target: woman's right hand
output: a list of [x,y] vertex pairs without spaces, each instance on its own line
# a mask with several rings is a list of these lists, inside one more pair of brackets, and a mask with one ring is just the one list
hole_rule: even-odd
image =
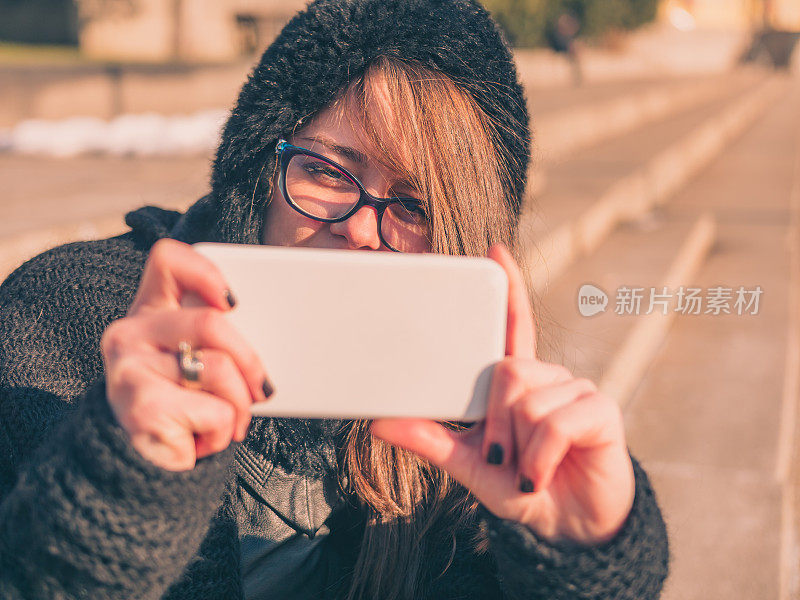
[[[154,244],[146,263],[137,293],[125,317],[111,323],[102,336],[101,349],[105,370],[107,398],[116,419],[129,435],[133,446],[145,458],[157,466],[174,471],[191,470],[198,459],[226,449],[233,439],[243,441],[251,418],[250,403],[266,400],[271,387],[257,355],[222,315],[232,307],[233,301],[225,281],[216,266],[185,243],[163,238]],[[199,353],[204,366],[200,379],[201,389],[194,390],[181,386],[177,350],[180,341],[189,342]],[[204,301],[206,307],[181,307],[181,297],[191,292]]]

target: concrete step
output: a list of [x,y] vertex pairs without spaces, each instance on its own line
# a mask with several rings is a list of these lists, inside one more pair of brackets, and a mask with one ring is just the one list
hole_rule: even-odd
[[[660,220],[675,226],[693,221],[699,213],[712,212],[717,222],[717,242],[690,284],[705,291],[716,286],[762,288],[758,314],[678,314],[667,338],[625,410],[629,446],[651,475],[669,527],[673,560],[664,600],[782,600],[797,597],[798,564],[797,523],[797,445],[798,360],[800,301],[798,297],[800,177],[800,83],[794,82],[788,93],[743,136],[731,144],[707,170],[681,192],[661,211]],[[637,255],[643,248],[631,246],[628,251]]]
[[0,282],[24,261],[48,248],[72,241],[106,237],[128,231],[122,216],[127,212],[145,205],[155,205],[183,211],[208,191],[209,159],[196,157],[129,158],[88,156],[65,159],[8,155],[0,155],[0,177],[3,181],[3,218],[0,222]]
[[0,222],[0,240],[14,235],[48,228],[80,223],[114,215],[119,216],[130,210],[149,204],[171,207],[186,205],[207,193],[210,170],[210,157],[142,157],[84,156],[64,159],[7,154],[0,154],[0,176],[3,182],[3,218]]
[[520,224],[520,234],[534,289],[541,294],[576,259],[592,252],[621,220],[639,215],[664,202],[715,156],[786,89],[783,79],[771,78],[732,98],[719,99],[647,126],[593,148],[578,152],[567,161],[549,171],[547,189],[535,203],[529,203]]
[[[598,383],[602,391],[625,405],[632,385],[621,371],[620,363],[631,373],[641,376],[648,363],[647,358],[657,349],[674,315],[670,309],[664,314],[659,304],[650,307],[651,287],[658,293],[688,284],[713,243],[715,232],[713,220],[706,214],[693,222],[668,222],[656,216],[618,226],[594,253],[571,266],[540,300],[539,313],[546,336],[541,345],[543,359],[565,365],[577,376],[589,378]],[[606,309],[593,315],[586,315],[586,285],[594,286],[593,295],[607,295]],[[640,297],[639,302],[626,303],[626,290],[635,290],[630,297]]]
[[551,113],[587,105],[593,103],[600,103],[616,99],[623,96],[637,94],[657,87],[666,86],[673,87],[688,83],[725,77],[727,73],[719,73],[709,77],[687,76],[682,76],[670,78],[658,77],[652,77],[622,81],[612,81],[589,83],[577,86],[571,84],[567,86],[542,88],[523,80],[529,103],[529,108],[534,116],[538,114]]
[[765,78],[768,72],[757,68],[742,68],[708,77],[681,78],[620,83],[613,85],[606,84],[574,88],[569,92],[552,90],[540,95],[533,91],[528,91],[530,111],[533,116],[535,135],[535,164],[540,168],[563,160],[578,150],[620,135],[647,124],[723,97],[733,97]]

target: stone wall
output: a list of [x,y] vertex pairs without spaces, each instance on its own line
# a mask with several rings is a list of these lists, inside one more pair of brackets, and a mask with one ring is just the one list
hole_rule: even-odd
[[146,65],[132,66],[96,66],[37,68],[0,68],[0,129],[10,127],[26,119],[60,119],[79,116],[88,116],[109,119],[120,114],[154,112],[162,114],[185,114],[207,109],[226,108],[231,106],[252,65],[250,61],[241,61],[228,65],[191,65],[169,66]]

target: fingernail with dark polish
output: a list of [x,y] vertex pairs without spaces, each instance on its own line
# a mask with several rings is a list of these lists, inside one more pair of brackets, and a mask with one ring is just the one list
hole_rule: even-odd
[[225,295],[226,300],[231,308],[232,308],[236,305],[236,301],[230,289],[226,289],[224,293]]
[[262,386],[262,390],[266,398],[269,398],[274,392],[274,388],[268,379],[264,379]]
[[533,483],[529,478],[525,476],[521,476],[519,486],[520,491],[524,493],[530,493],[534,492],[534,487]]
[[488,464],[497,465],[502,464],[504,451],[502,446],[498,443],[492,443],[489,448],[488,454],[486,459]]

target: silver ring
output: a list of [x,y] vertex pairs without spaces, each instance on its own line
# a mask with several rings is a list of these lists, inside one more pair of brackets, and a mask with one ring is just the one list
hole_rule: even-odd
[[199,356],[199,351],[194,350],[189,342],[181,341],[178,345],[178,362],[181,379],[181,385],[190,389],[200,389],[202,386],[200,379],[205,366]]

